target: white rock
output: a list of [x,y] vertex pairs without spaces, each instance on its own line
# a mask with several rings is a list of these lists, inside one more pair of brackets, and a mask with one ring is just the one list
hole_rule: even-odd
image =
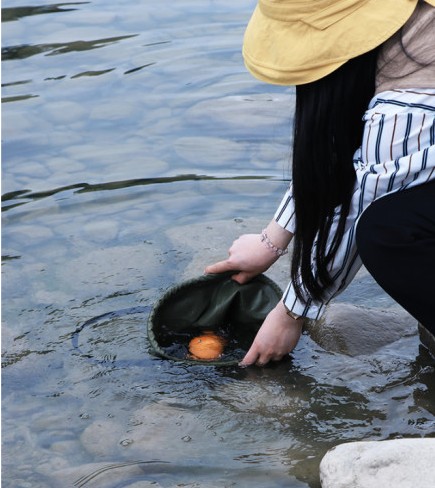
[[402,439],[383,441],[354,442],[339,445],[327,452],[320,464],[320,476],[322,488],[433,488],[435,476],[435,437],[425,439]]

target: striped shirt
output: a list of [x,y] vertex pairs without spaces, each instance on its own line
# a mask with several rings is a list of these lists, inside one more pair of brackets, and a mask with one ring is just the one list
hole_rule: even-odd
[[[325,302],[314,302],[307,294],[305,303],[297,299],[292,282],[288,285],[283,297],[286,307],[294,313],[314,319],[320,318],[326,304],[344,290],[352,280],[362,264],[356,247],[355,234],[357,222],[364,209],[373,201],[387,194],[397,191],[402,191],[435,179],[435,89],[404,89],[387,91],[377,94],[372,100],[363,118],[365,123],[362,144],[354,156],[354,166],[356,173],[356,182],[343,238],[329,271],[333,279],[333,285],[327,292]],[[291,184],[275,214],[275,220],[282,227],[293,233],[295,228],[294,203]],[[331,239],[335,232],[338,220],[339,213],[331,228]]]

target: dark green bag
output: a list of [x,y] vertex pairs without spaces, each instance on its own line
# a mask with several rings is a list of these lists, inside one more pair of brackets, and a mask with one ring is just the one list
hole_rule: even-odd
[[[242,286],[230,278],[232,273],[206,275],[184,282],[169,289],[154,306],[148,321],[148,336],[151,346],[151,353],[164,358],[195,363],[214,365],[224,365],[237,364],[243,357],[265,318],[282,297],[282,290],[269,278],[262,274]],[[206,361],[189,358],[188,345],[190,340],[205,331],[213,331],[224,338],[227,342],[224,352],[219,359]]]

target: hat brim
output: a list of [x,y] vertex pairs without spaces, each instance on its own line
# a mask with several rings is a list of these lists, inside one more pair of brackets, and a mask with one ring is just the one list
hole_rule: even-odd
[[287,21],[266,15],[260,4],[256,6],[245,32],[243,47],[243,54],[246,67],[256,78],[269,83],[283,85],[298,85],[315,81],[331,73],[347,61],[379,46],[402,27],[415,9],[418,0],[367,0],[362,6],[326,28],[320,28],[303,20]]
[[[241,285],[231,279],[233,272],[214,275],[204,275],[173,286],[156,303],[148,319],[148,339],[151,347],[150,352],[154,355],[164,358],[189,363],[225,366],[237,364],[242,358],[237,356],[243,347],[237,352],[230,350],[214,361],[203,361],[189,358],[185,353],[183,342],[187,342],[196,335],[207,330],[214,330],[225,326],[230,336],[254,336],[267,315],[282,297],[282,291],[278,285],[265,275],[259,275],[246,284]],[[239,349],[239,343],[234,345]]]

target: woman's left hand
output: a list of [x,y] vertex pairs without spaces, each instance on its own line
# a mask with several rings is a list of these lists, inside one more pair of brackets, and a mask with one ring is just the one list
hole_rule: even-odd
[[255,364],[259,366],[265,365],[271,361],[278,361],[291,352],[296,346],[301,335],[304,319],[295,319],[287,315],[285,306],[281,300],[276,307],[268,314],[257,334],[248,352],[240,363],[240,366],[249,366]]

